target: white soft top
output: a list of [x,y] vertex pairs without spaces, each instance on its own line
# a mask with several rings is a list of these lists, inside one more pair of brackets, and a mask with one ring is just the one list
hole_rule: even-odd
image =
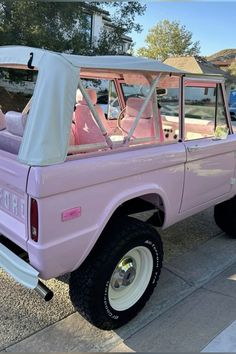
[[41,166],[50,164],[61,163],[66,159],[68,148],[72,117],[79,77],[85,75],[90,75],[94,72],[99,73],[109,73],[111,77],[119,73],[129,73],[146,75],[150,74],[155,76],[161,73],[171,73],[175,75],[183,75],[184,72],[155,60],[146,59],[141,57],[121,56],[83,56],[57,53],[41,49],[23,46],[2,46],[0,49],[0,67],[12,67],[28,69],[27,64],[32,56],[31,64],[38,72],[38,76],[33,96],[31,109],[30,110],[18,158],[23,162],[29,165],[36,165]]
[[179,75],[183,74],[184,72],[156,60],[141,57],[125,56],[86,56],[58,53],[42,49],[23,46],[2,46],[0,49],[0,63],[27,65],[30,56],[30,52],[34,54],[32,66],[33,65],[40,69],[42,56],[53,56],[54,58],[59,57],[63,58],[76,67],[83,69],[101,69],[115,71],[135,71],[146,72],[161,73],[159,72],[168,73]]

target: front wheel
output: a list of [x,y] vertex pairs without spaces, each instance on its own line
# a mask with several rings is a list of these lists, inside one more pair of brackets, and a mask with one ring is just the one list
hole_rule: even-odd
[[163,255],[162,243],[159,234],[150,226],[138,220],[128,217],[118,219],[106,228],[102,241],[95,248],[80,268],[71,274],[70,283],[70,296],[73,304],[78,311],[91,323],[99,328],[108,330],[117,328],[124,324],[134,317],[143,307],[151,295],[157,283],[161,271]]

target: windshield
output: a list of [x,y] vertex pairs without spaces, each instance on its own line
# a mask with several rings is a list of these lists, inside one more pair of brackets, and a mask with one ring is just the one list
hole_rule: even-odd
[[[161,79],[156,90],[157,94],[157,100],[161,109],[161,114],[168,116],[178,117],[179,113],[179,78],[173,76],[171,77],[167,75]],[[126,102],[129,97],[134,97],[145,98],[148,94],[150,87],[149,85],[129,85],[125,83],[121,84],[124,96]]]

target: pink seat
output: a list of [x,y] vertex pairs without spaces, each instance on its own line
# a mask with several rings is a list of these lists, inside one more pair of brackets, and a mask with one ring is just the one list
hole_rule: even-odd
[[23,137],[25,127],[28,115],[26,114],[22,114],[21,112],[9,111],[5,114],[6,127],[7,131],[11,133],[12,134],[22,137]]
[[[84,144],[101,143],[106,141],[92,114],[89,107],[80,90],[77,90],[76,101],[77,103],[75,113],[75,144]],[[106,129],[107,129],[106,119],[100,106],[96,106],[97,99],[97,95],[95,90],[91,89],[87,89],[87,92],[94,106],[98,113],[99,117],[103,124]]]
[[[154,137],[155,135],[153,115],[152,102],[150,101],[145,109],[143,113],[133,134],[133,138],[143,138]],[[144,98],[131,97],[127,99],[126,107],[126,111],[125,116],[121,122],[121,126],[124,131],[128,133],[133,125],[134,121],[138,114],[144,102]],[[162,121],[160,113],[160,109],[158,107],[158,121],[160,132],[160,140],[163,142],[164,138],[162,126]]]

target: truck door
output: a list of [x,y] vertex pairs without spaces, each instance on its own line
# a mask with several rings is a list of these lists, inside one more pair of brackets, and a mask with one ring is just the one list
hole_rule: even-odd
[[181,212],[183,212],[204,204],[221,196],[228,194],[231,190],[234,176],[235,164],[236,138],[231,132],[224,103],[223,88],[221,83],[184,79],[184,141],[187,158],[185,166],[185,179],[184,190],[181,208]]

